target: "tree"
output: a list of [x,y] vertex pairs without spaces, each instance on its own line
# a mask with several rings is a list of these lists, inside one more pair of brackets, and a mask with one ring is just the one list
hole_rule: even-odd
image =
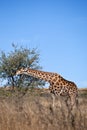
[[43,67],[39,66],[39,56],[40,54],[38,53],[36,48],[31,49],[25,48],[21,46],[22,47],[18,47],[18,45],[12,44],[13,49],[14,50],[6,54],[4,51],[1,51],[0,60],[0,78],[4,80],[7,79],[7,83],[6,84],[14,87],[15,86],[27,86],[25,87],[32,85],[30,86],[41,85],[45,83],[43,82],[42,81],[37,79],[30,76],[25,75],[15,76],[16,71],[23,67],[26,68],[26,67],[30,67],[34,69],[40,69]]

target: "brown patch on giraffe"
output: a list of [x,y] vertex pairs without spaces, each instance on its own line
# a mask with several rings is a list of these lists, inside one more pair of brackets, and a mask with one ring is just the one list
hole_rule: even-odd
[[65,87],[66,83],[64,80],[63,81],[62,79],[62,83]]
[[61,86],[63,86],[62,80],[59,84]]
[[57,80],[56,85],[59,85],[59,82]]
[[51,81],[56,82],[57,81],[57,77],[55,77],[51,79],[53,80]]
[[60,79],[61,77],[59,74],[58,78]]

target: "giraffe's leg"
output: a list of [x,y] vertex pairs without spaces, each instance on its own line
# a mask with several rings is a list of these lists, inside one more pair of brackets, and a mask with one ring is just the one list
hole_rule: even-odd
[[52,106],[54,112],[55,109],[55,96],[56,96],[53,89],[53,86],[50,85],[49,88],[50,92],[52,95]]
[[53,92],[53,88],[50,84],[49,89],[49,90],[52,95],[52,106],[54,109],[55,101],[55,96]]
[[69,107],[68,101],[69,99],[68,95],[65,99],[66,106]]
[[53,103],[52,104],[54,109],[55,107],[55,95],[53,93],[52,96]]
[[70,94],[70,101],[71,107],[70,105],[71,109],[72,110],[74,106],[76,107],[77,106],[76,95],[72,94],[71,96]]

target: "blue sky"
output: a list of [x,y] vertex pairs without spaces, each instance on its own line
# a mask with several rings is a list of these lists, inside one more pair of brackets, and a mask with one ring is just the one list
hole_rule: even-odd
[[87,0],[14,0],[16,1],[8,0],[0,0],[0,50],[5,50],[3,51],[8,52],[12,50],[11,43],[13,42],[19,45],[20,46],[21,45],[29,47],[29,48],[38,47],[38,48],[40,52],[40,64],[43,68],[44,71],[56,72],[62,75],[66,79],[74,81],[78,86],[79,87],[87,87]]

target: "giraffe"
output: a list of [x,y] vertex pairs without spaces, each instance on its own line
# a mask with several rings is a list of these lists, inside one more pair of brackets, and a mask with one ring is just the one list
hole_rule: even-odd
[[65,79],[59,74],[51,72],[46,72],[38,70],[36,70],[28,68],[22,68],[16,72],[16,75],[24,74],[29,75],[42,80],[46,81],[50,83],[49,89],[50,93],[51,93],[55,96],[66,96],[70,98],[70,102],[71,110],[76,103],[76,101],[78,94],[78,89],[75,83],[71,81],[69,81]]

